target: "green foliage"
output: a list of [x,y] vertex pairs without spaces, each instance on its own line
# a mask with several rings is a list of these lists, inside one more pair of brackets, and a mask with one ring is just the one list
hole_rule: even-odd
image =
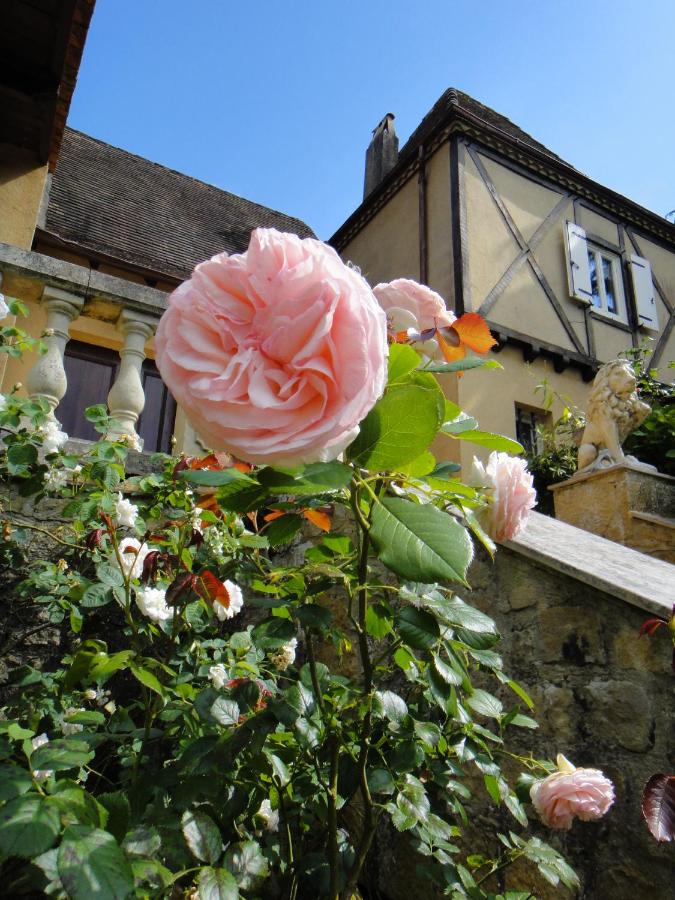
[[[517,784],[511,785],[501,763],[518,757],[506,748],[512,728],[534,728],[527,693],[504,673],[494,622],[453,592],[466,586],[474,533],[491,548],[475,517],[486,501],[455,478],[455,466],[435,460],[428,447],[441,431],[491,447],[518,449],[514,442],[479,431],[477,423],[446,402],[435,379],[410,347],[394,346],[390,356],[390,384],[341,462],[241,471],[212,455],[200,461],[163,457],[152,475],[126,477],[126,446],[103,438],[77,460],[47,443],[47,405],[10,396],[0,421],[8,430],[0,461],[5,490],[61,501],[62,513],[52,527],[53,559],[34,558],[31,525],[7,519],[1,551],[20,573],[9,600],[61,629],[62,656],[41,669],[24,666],[11,671],[0,726],[0,847],[3,884],[7,895],[110,898],[187,896],[198,888],[201,899],[352,896],[381,817],[409,837],[435,890],[453,897],[490,898],[484,881],[496,870],[522,857],[531,859],[548,878],[570,883],[570,871],[554,850],[526,836],[501,837],[505,852],[490,860],[472,854],[461,838],[480,784],[480,802],[493,802],[520,827],[528,825]],[[91,408],[87,415],[102,435],[110,427],[104,408]],[[302,531],[302,543],[289,558],[279,552]],[[351,808],[363,809],[363,825],[354,828]],[[448,372],[484,363],[466,360]]]
[[655,466],[662,473],[675,476],[675,388],[672,384],[664,384],[657,380],[657,370],[649,368],[646,358],[649,352],[646,347],[637,347],[622,354],[630,361],[636,375],[639,397],[652,406],[651,413],[639,427],[629,435],[624,445],[624,451],[644,462]]

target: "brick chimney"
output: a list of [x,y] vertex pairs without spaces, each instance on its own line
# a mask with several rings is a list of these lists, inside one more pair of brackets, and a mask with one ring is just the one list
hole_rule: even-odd
[[398,159],[398,148],[399,142],[395,131],[393,114],[388,112],[373,132],[373,137],[366,153],[366,161],[364,187],[364,200],[395,166]]

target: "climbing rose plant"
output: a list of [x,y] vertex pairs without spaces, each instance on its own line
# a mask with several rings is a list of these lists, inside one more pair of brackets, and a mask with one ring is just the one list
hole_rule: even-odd
[[[551,884],[575,885],[575,875],[555,850],[527,831],[535,810],[553,827],[568,827],[574,815],[594,819],[612,804],[611,784],[598,772],[534,759],[514,751],[514,730],[535,728],[529,695],[503,669],[494,621],[466,601],[475,541],[494,554],[490,528],[509,538],[525,522],[531,482],[522,467],[507,464],[516,442],[484,431],[443,395],[435,375],[497,365],[464,352],[490,336],[478,319],[408,322],[404,331],[382,312],[366,282],[320,243],[258,231],[246,255],[215,258],[174,294],[158,335],[158,359],[164,378],[216,449],[199,458],[155,456],[152,474],[128,475],[129,447],[105,438],[110,424],[101,406],[86,413],[103,437],[82,455],[73,457],[44,400],[9,395],[2,406],[3,556],[9,573],[6,594],[13,629],[5,645],[18,653],[37,628],[58,628],[59,644],[39,665],[9,665],[0,730],[0,845],[3,885],[9,896],[44,894],[86,900],[92,897],[350,898],[367,889],[365,860],[398,831],[417,861],[422,890],[457,898],[533,898],[533,891],[498,893],[498,878],[517,859],[528,858]],[[476,488],[459,481],[455,464],[437,460],[429,448],[444,439],[471,441],[496,453]],[[500,808],[504,827],[484,836],[480,855],[471,852],[463,831],[488,802]],[[49,524],[40,512],[46,502],[58,511]],[[19,514],[28,500],[35,515]]]

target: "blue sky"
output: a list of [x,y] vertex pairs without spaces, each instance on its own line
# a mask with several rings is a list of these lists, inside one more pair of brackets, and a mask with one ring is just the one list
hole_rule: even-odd
[[97,0],[68,124],[114,145],[305,220],[326,240],[362,200],[364,154],[373,129],[386,112],[394,112],[401,146],[446,87],[458,87],[506,116],[586,174],[662,215],[675,208],[675,124],[674,105],[675,1],[647,0],[640,4],[626,0],[468,0],[299,0],[281,3],[274,0]]

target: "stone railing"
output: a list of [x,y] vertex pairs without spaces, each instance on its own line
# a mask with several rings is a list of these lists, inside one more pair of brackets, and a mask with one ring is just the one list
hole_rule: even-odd
[[[166,295],[161,291],[53,258],[0,243],[0,283],[5,294],[30,302],[40,302],[46,316],[46,326],[41,335],[48,351],[40,357],[26,376],[26,388],[30,396],[46,398],[52,415],[67,391],[67,379],[64,364],[64,354],[69,340],[72,321],[82,316],[96,318],[102,303],[105,307],[107,321],[113,318],[123,341],[119,353],[121,360],[116,379],[108,395],[108,407],[115,424],[108,437],[128,436],[131,445],[141,448],[136,426],[145,403],[141,374],[146,342],[154,333],[160,316],[166,305]],[[26,329],[31,332],[30,319]]]

